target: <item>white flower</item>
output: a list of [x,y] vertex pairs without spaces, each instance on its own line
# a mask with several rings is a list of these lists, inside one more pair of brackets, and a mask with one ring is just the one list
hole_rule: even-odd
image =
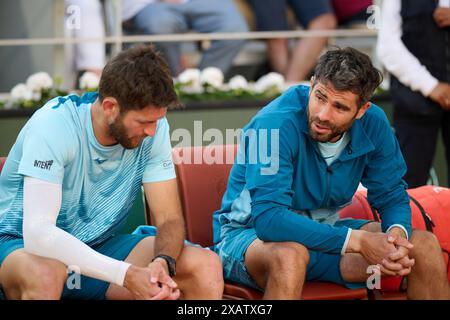
[[192,68],[188,68],[179,75],[176,82],[182,84],[181,90],[185,93],[190,94],[200,94],[204,91],[200,81],[200,75],[201,73],[199,69]]
[[28,77],[26,83],[29,89],[35,92],[39,92],[43,90],[44,89],[50,89],[53,85],[53,80],[49,75],[48,73],[44,72],[38,72]]
[[283,90],[285,81],[283,76],[279,73],[271,72],[266,75],[262,76],[255,84],[254,88],[256,92],[261,93],[274,89],[280,92],[284,91]]
[[32,92],[31,100],[35,101],[39,101],[40,100],[42,96],[41,92]]
[[99,85],[100,79],[100,78],[96,73],[87,71],[83,73],[79,80],[79,85],[80,89],[84,90],[89,89],[97,89]]
[[219,88],[223,85],[224,77],[224,76],[221,70],[215,67],[209,67],[204,69],[201,73],[200,78],[201,84],[207,84],[215,88]]
[[237,76],[232,77],[229,82],[228,85],[230,89],[235,90],[244,90],[248,89],[248,83],[246,79],[243,76],[239,75],[235,75]]
[[201,86],[200,79],[200,70],[192,68],[189,68],[184,71],[178,76],[178,82],[191,87],[199,87]]
[[11,89],[10,94],[12,102],[17,102],[27,100],[32,100],[33,98],[33,93],[30,88],[26,85],[22,83],[20,83]]

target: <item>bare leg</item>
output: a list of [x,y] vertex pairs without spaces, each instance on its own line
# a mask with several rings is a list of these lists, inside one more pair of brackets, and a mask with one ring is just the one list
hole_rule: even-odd
[[224,287],[222,264],[218,255],[212,251],[206,249],[202,249],[191,246],[186,246],[183,251],[179,261],[179,267],[177,267],[177,275],[173,278],[178,284],[184,299],[222,299]]
[[300,244],[292,242],[268,243],[263,242],[258,239],[251,244],[246,253],[245,258],[245,262],[248,272],[259,286],[265,289],[264,299],[301,299],[301,295],[307,267],[309,260],[308,250]]
[[[206,249],[198,248],[191,246],[186,246],[183,250],[177,262],[177,274],[173,279],[178,285],[184,299],[222,299],[224,282],[223,281],[222,266],[219,257],[213,252]],[[146,267],[151,261],[153,257],[154,247],[154,237],[147,237],[139,242],[131,252],[125,261],[140,267]],[[110,300],[130,300],[134,298],[126,288],[111,284],[106,292],[106,298]]]
[[62,293],[67,277],[67,269],[64,264],[56,260],[41,257],[27,253],[22,248],[11,253],[4,261],[0,269],[0,282],[8,299],[12,299],[33,300],[37,299],[42,300],[56,300],[61,298]]
[[[328,38],[304,38],[297,44],[293,51],[287,71],[286,76],[286,80],[289,82],[296,82],[305,80],[316,63],[318,57],[327,43]],[[319,30],[334,29],[337,23],[334,14],[323,14],[312,21],[308,26],[307,30]]]
[[[441,249],[438,240],[432,233],[419,230],[414,230],[409,241],[413,243],[414,247],[410,252],[409,256],[415,259],[415,264],[412,268],[411,272],[408,276],[407,295],[408,299],[450,299],[450,287],[448,283],[447,272]],[[366,281],[367,277],[366,271],[368,264],[362,256],[358,254],[346,254],[341,261],[341,272],[345,280],[351,282],[361,282]],[[361,230],[372,232],[381,232],[381,223],[370,223],[363,226]]]
[[410,252],[410,256],[415,259],[415,263],[408,278],[408,286],[407,293],[408,299],[450,299],[450,288],[448,283],[447,272],[440,245],[435,235],[429,232],[418,230],[413,230],[411,237],[411,241],[415,247]]
[[288,63],[289,52],[288,49],[288,39],[269,39],[267,42],[268,59],[271,66],[274,71],[279,73],[285,76]]

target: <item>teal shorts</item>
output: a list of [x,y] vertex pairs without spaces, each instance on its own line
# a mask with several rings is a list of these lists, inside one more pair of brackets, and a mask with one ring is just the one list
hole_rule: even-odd
[[[244,260],[246,251],[253,241],[257,239],[255,228],[249,228],[247,229],[236,229],[228,233],[218,244],[214,246],[214,251],[220,256],[223,266],[225,280],[245,285],[260,291],[264,291],[255,282],[247,271]],[[306,278],[307,281],[321,281],[337,283],[351,289],[363,288],[367,287],[365,283],[350,283],[345,281],[342,277],[340,270],[340,261],[343,256],[336,254],[330,254],[309,250],[309,263],[307,267]],[[354,229],[359,229],[364,225],[374,221],[357,219],[346,218],[337,221],[334,225],[335,227],[344,226]]]
[[[112,258],[122,261],[126,259],[129,254],[138,243],[145,238],[150,236],[154,236],[156,234],[120,234],[112,237],[99,245],[92,247],[95,251]],[[80,299],[84,300],[88,299],[99,300],[105,299],[105,296],[110,283],[96,279],[81,275],[80,278],[80,288],[69,289],[66,282],[62,296],[63,299]],[[0,266],[9,254],[16,250],[23,248],[23,239],[19,238],[18,239],[10,240],[0,244]],[[0,287],[0,300],[2,297],[3,293]]]

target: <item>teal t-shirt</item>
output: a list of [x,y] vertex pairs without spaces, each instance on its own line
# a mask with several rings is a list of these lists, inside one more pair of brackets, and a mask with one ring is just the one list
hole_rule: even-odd
[[62,185],[62,205],[55,225],[89,245],[99,244],[119,231],[125,223],[129,212],[140,190],[142,183],[170,180],[176,177],[172,157],[168,122],[166,118],[158,120],[155,137],[146,137],[138,148],[128,150],[118,144],[113,146],[103,146],[97,141],[92,127],[91,108],[97,97],[97,93],[88,93],[81,97],[73,95],[52,99],[34,114],[23,128],[10,152],[0,177],[0,243],[11,239],[22,238],[23,204],[23,187],[24,175]]
[[336,142],[332,143],[333,142],[317,143],[320,152],[322,156],[326,162],[328,166],[332,163],[333,163],[335,159],[338,159],[340,155],[350,141],[349,133],[345,132],[341,138]]

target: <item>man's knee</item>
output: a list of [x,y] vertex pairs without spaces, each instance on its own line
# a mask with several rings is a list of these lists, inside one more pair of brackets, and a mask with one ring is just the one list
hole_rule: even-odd
[[223,291],[224,282],[223,275],[222,264],[218,255],[212,251],[200,248],[190,247],[184,247],[184,251],[185,256],[183,260],[182,273],[180,276],[193,279],[198,287],[208,287],[210,291],[212,289],[219,291]]
[[57,263],[43,263],[35,266],[35,271],[29,275],[30,279],[27,283],[26,289],[23,293],[22,298],[27,299],[60,299],[67,276],[67,272],[64,265]]
[[270,258],[270,269],[276,270],[285,269],[295,268],[296,269],[301,268],[305,269],[309,262],[309,253],[307,248],[300,244],[295,242],[281,242],[273,245],[271,252],[269,252]]
[[28,300],[32,299],[47,300],[51,300],[60,299],[65,282],[67,278],[67,272],[65,267],[61,262],[47,260],[49,262],[44,262],[34,263],[26,268],[19,268],[24,271],[21,274],[16,276],[14,281],[5,281],[4,288],[7,296],[12,298]]
[[[248,32],[249,30],[247,22],[241,14],[239,10],[234,3],[230,2],[224,2],[219,0],[215,6],[214,11],[215,11],[214,18],[215,18],[214,23],[216,26],[214,32]],[[210,0],[205,0],[205,3],[211,3],[208,5],[213,5]]]
[[410,240],[414,247],[411,251],[411,256],[415,258],[425,256],[430,256],[439,253],[439,258],[441,250],[439,242],[436,236],[432,233],[427,231],[417,230],[413,230]]

